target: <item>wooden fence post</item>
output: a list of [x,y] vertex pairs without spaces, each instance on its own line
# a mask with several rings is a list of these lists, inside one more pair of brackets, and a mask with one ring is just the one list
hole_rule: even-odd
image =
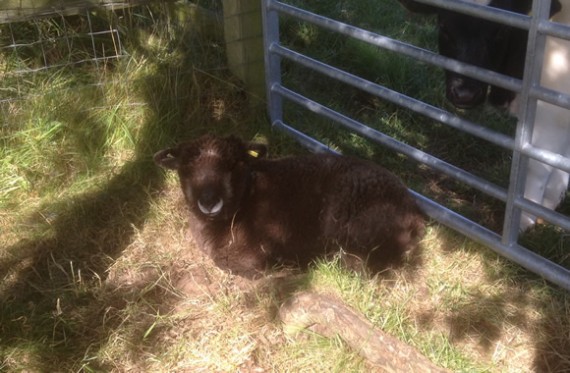
[[250,101],[253,105],[260,104],[265,101],[265,86],[262,25],[261,4],[261,0],[223,0],[224,24],[224,31],[226,46],[226,52],[228,65],[233,74],[244,82]]

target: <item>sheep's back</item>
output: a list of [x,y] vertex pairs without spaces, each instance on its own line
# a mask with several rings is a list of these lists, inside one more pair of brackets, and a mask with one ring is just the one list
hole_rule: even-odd
[[[413,246],[423,232],[423,217],[414,200],[398,177],[377,164],[353,158],[330,155],[311,155],[307,156],[260,162],[256,168],[256,196],[259,200],[253,204],[260,209],[255,213],[269,226],[282,228],[287,234],[284,241],[284,251],[298,256],[302,254],[313,255],[331,242],[341,245],[344,249],[361,252],[376,250],[383,256],[397,255]],[[263,205],[272,207],[264,210]]]

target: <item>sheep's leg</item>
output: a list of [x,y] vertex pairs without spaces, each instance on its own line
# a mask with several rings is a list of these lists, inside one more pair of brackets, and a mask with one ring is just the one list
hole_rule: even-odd
[[[568,188],[569,178],[569,174],[562,170],[554,168],[547,183],[543,203],[544,206],[551,209],[555,209],[562,201]],[[558,147],[553,151],[570,158],[570,113],[568,110],[557,108],[561,113],[557,119],[559,119],[561,124],[560,128],[556,131],[559,131]]]
[[554,169],[547,184],[546,189],[544,194],[543,205],[548,208],[555,209],[561,202],[563,198],[568,187],[569,175],[568,173],[558,169]]
[[[528,166],[524,197],[529,200],[538,204],[542,204],[546,188],[546,182],[549,178],[553,168],[541,162],[531,159]],[[536,216],[523,212],[521,219],[520,228],[524,231],[536,223]]]
[[[568,110],[543,102],[538,102],[535,127],[532,142],[535,147],[566,155],[570,153],[567,149],[570,139],[570,130],[568,122]],[[560,202],[565,191],[568,185],[568,174],[565,172],[535,160],[531,159],[529,163],[525,189],[525,198],[551,209],[556,208]],[[536,217],[524,212],[521,221],[521,229],[525,230],[535,223]]]

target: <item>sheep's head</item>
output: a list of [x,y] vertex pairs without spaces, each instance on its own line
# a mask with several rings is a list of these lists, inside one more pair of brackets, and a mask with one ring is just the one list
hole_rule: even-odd
[[182,189],[189,207],[195,215],[211,220],[222,220],[231,219],[237,210],[248,189],[251,178],[251,162],[264,157],[267,151],[266,146],[258,143],[246,143],[233,136],[222,138],[210,135],[206,135],[194,141],[180,144],[176,147],[162,150],[154,155],[154,162],[165,168],[178,171]]

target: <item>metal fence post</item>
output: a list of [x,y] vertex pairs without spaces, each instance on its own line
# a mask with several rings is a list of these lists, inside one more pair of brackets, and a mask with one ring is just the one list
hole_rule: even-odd
[[262,0],[264,47],[265,69],[267,107],[272,125],[283,120],[282,97],[274,91],[274,87],[281,85],[281,57],[272,51],[274,45],[279,45],[279,16],[277,11],[270,8],[274,0]]
[[549,19],[551,1],[534,0],[532,12],[534,14],[530,25],[522,90],[518,99],[519,111],[518,115],[519,121],[517,126],[507,201],[506,208],[502,242],[506,245],[511,245],[517,242],[519,234],[519,226],[522,214],[521,209],[516,206],[516,200],[524,197],[528,162],[529,158],[520,152],[526,145],[531,143],[537,104],[537,99],[530,96],[531,88],[540,84],[541,75],[546,36],[538,32],[538,25],[540,21]]

